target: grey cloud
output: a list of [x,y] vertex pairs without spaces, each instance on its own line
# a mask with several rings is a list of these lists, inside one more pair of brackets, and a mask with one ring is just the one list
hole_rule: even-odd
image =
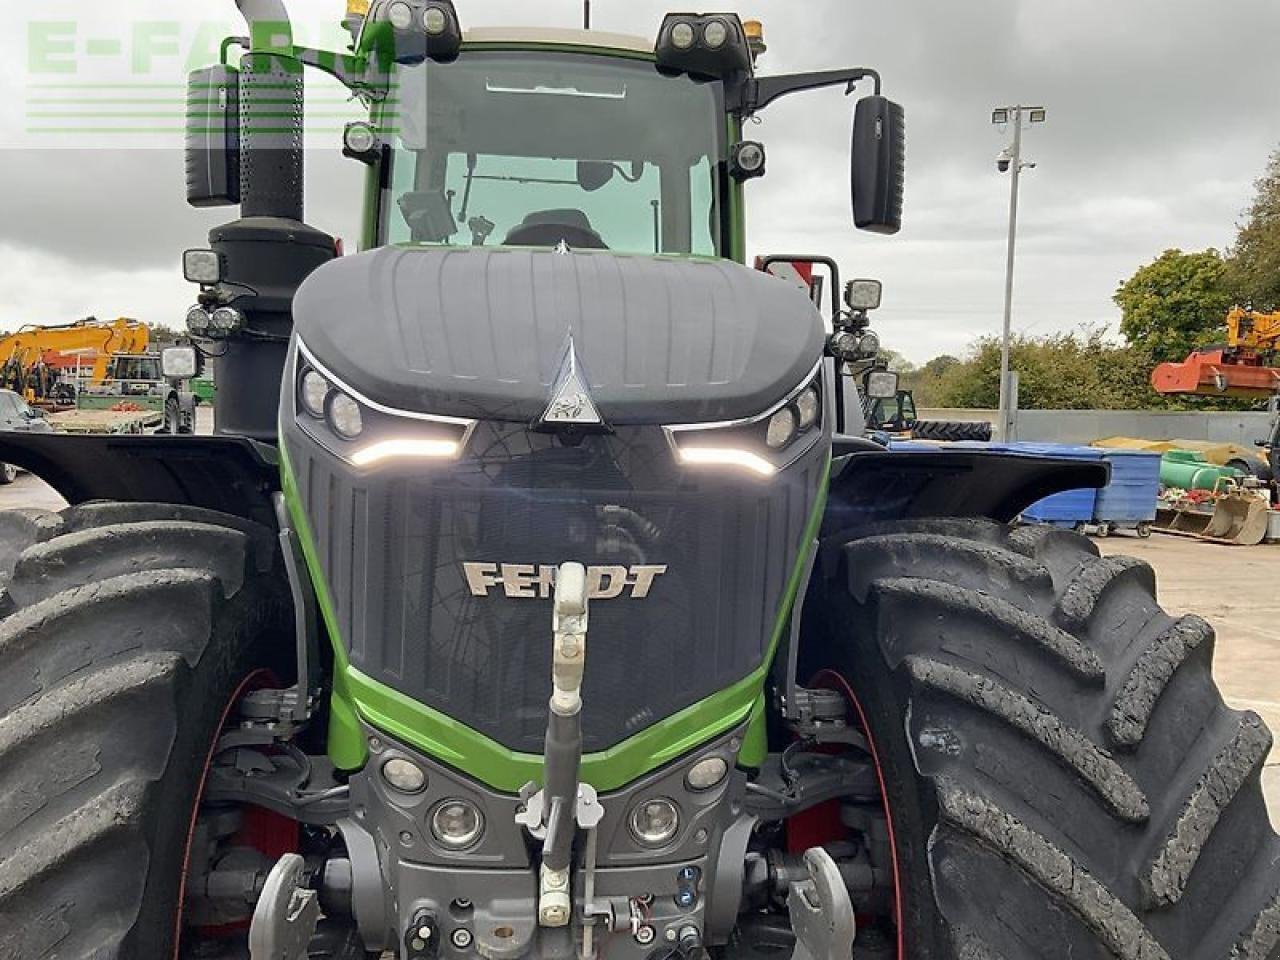
[[[990,107],[1019,98],[1048,105],[1050,121],[1027,134],[1027,151],[1040,165],[1024,181],[1016,324],[1041,333],[1117,319],[1110,298],[1117,282],[1168,246],[1226,246],[1269,152],[1280,142],[1280,84],[1274,83],[1273,39],[1280,34],[1280,6],[1269,0],[1241,0],[1211,5],[1195,0],[996,0],[896,0],[755,0],[740,9],[764,20],[771,48],[763,67],[773,73],[865,63],[883,71],[886,92],[908,109],[909,167],[906,228],[896,238],[858,236],[849,224],[847,162],[851,103],[836,90],[779,101],[753,131],[770,149],[770,177],[751,186],[750,250],[808,249],[838,256],[848,274],[883,276],[887,304],[877,320],[888,344],[920,360],[942,350],[957,352],[975,336],[999,329],[1008,180],[995,173],[993,159],[1006,140],[989,122]],[[149,151],[0,153],[0,245],[40,250],[77,266],[65,282],[92,291],[96,274],[114,278],[177,269],[177,253],[201,240],[229,211],[192,211],[182,201],[182,162],[177,154]],[[360,171],[334,151],[309,154],[309,206],[315,224],[352,239],[359,222]],[[581,3],[458,0],[467,23],[578,23]],[[593,0],[597,28],[652,35],[669,5],[648,0]],[[20,96],[21,39],[0,37],[0,84]],[[289,0],[298,20],[324,22],[341,10],[341,0]],[[182,4],[182,18],[225,19],[230,0]],[[171,16],[175,4],[131,3],[129,16]],[[89,301],[63,294],[48,305]],[[17,267],[0,261],[0,280]]]

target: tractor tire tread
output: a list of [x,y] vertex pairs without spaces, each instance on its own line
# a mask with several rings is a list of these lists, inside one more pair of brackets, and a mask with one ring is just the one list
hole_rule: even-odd
[[970,521],[914,519],[895,526],[877,525],[825,552],[844,559],[828,583],[841,590],[825,629],[845,639],[839,663],[870,719],[895,815],[908,899],[908,954],[929,960],[1083,957],[1139,960],[1280,960],[1280,839],[1269,826],[1260,777],[1273,740],[1256,714],[1229,710],[1211,681],[1213,630],[1199,617],[1172,618],[1157,607],[1154,572],[1140,560],[1099,556],[1095,545],[1073,532]]
[[271,665],[269,651],[287,649],[293,623],[279,559],[265,552],[275,536],[235,518],[156,505],[92,505],[39,516],[0,520],[0,529],[26,529],[26,544],[14,558],[0,643],[0,958],[87,960],[147,960],[172,954],[177,892],[190,812],[207,752],[230,694],[249,672]]

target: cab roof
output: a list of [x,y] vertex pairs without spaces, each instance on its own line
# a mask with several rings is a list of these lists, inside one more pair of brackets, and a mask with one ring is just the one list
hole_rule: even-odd
[[477,27],[464,31],[464,44],[497,44],[521,46],[535,45],[546,46],[569,46],[589,48],[618,50],[653,55],[655,43],[653,39],[634,35],[568,28],[528,27]]

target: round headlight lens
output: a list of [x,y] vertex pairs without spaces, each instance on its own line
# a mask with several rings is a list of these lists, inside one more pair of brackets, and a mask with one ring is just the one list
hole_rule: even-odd
[[195,335],[203,335],[208,331],[210,323],[210,313],[201,306],[194,306],[189,311],[186,318],[187,327],[190,332]]
[[812,428],[818,421],[821,407],[819,394],[816,387],[809,387],[796,399],[795,408],[799,416],[799,431],[806,431]]
[[756,173],[762,169],[766,161],[766,156],[764,150],[758,143],[749,142],[740,145],[737,152],[737,162],[742,171],[746,173]]
[[703,37],[707,47],[714,50],[720,48],[727,42],[729,33],[727,25],[722,20],[713,20],[705,28]]
[[778,450],[788,445],[795,437],[798,431],[797,415],[791,407],[786,407],[774,414],[769,421],[766,436],[766,443],[771,449]]
[[444,846],[452,850],[463,850],[477,842],[483,832],[484,824],[483,817],[479,809],[472,802],[462,799],[449,799],[441,802],[432,811],[430,822],[432,833],[436,840]]
[[671,35],[671,41],[676,48],[682,50],[687,50],[694,45],[696,38],[696,34],[692,24],[683,21],[678,23],[672,28]]
[[325,401],[330,390],[329,384],[320,374],[313,370],[309,370],[303,375],[299,393],[302,406],[307,413],[318,419],[323,419],[325,412]]
[[427,782],[426,773],[418,766],[405,758],[391,758],[384,763],[381,769],[384,780],[391,786],[404,793],[415,794],[425,789]]
[[692,790],[699,791],[711,789],[723,781],[728,771],[728,764],[722,757],[708,757],[695,763],[686,776],[686,785]]
[[881,346],[881,341],[879,335],[872,331],[868,331],[861,335],[859,342],[859,352],[866,357],[874,357],[880,352]]
[[405,2],[396,2],[389,7],[387,15],[390,22],[396,30],[408,30],[413,24],[413,9]]
[[353,439],[359,436],[363,431],[363,418],[358,403],[350,397],[341,393],[336,393],[329,402],[328,413],[328,420],[330,425],[335,432],[346,439]]
[[443,10],[437,7],[429,7],[424,16],[425,26],[427,34],[433,36],[437,36],[443,34],[447,27],[447,18]]
[[345,147],[349,152],[357,154],[366,154],[372,151],[377,145],[377,135],[374,129],[370,124],[362,122],[356,122],[347,126],[344,133]]
[[629,819],[629,826],[634,838],[642,845],[650,847],[660,847],[672,842],[679,828],[679,812],[674,802],[666,798],[653,798],[640,802],[633,810]]
[[237,309],[230,307],[220,307],[211,314],[210,330],[216,333],[229,334],[242,328],[245,323],[244,315]]

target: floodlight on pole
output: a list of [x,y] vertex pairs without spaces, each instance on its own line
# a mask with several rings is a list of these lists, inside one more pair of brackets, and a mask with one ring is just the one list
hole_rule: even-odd
[[992,113],[992,124],[1003,125],[1012,121],[1014,125],[1013,143],[997,156],[997,167],[1000,172],[1011,172],[1011,179],[1005,293],[1001,350],[998,435],[1001,440],[1010,440],[1010,414],[1012,403],[1010,356],[1015,255],[1020,176],[1023,168],[1034,168],[1036,164],[1022,159],[1022,133],[1024,115],[1029,123],[1044,123],[1047,117],[1046,107],[1029,107],[1017,106],[995,108]]

